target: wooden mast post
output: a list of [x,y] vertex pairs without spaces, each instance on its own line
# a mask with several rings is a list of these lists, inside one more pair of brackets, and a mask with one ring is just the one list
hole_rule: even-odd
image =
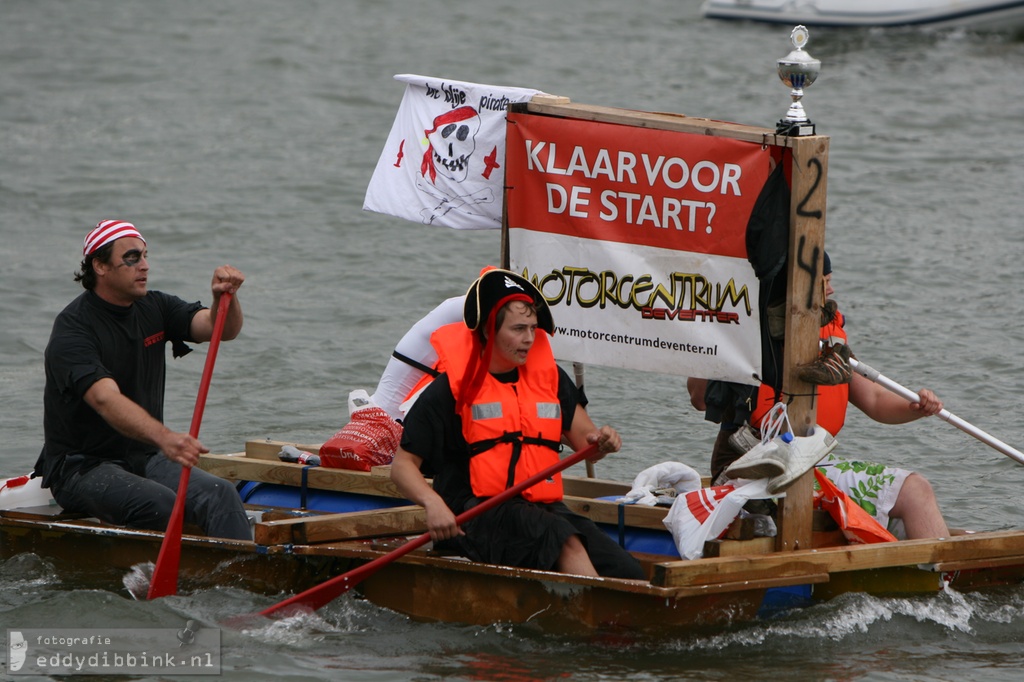
[[[821,307],[824,303],[823,274],[827,168],[829,137],[816,136],[790,137],[787,141],[791,152],[791,194],[789,256],[787,262],[787,309],[783,358],[783,399],[788,401],[788,415],[796,437],[806,435],[815,422],[816,411],[815,386],[802,381],[796,375],[797,365],[813,361],[818,355]],[[789,488],[785,498],[780,499],[776,547],[779,551],[811,548],[813,472],[808,472]]]

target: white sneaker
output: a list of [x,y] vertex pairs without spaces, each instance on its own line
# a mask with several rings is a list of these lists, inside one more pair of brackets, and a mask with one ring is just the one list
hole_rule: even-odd
[[736,479],[740,478],[752,480],[777,477],[785,473],[784,459],[778,454],[780,450],[788,450],[789,446],[784,440],[782,436],[778,436],[769,442],[759,442],[742,456],[731,464],[724,473],[729,479]]
[[794,437],[790,434],[785,434],[792,438],[784,452],[780,447],[771,453],[771,458],[783,466],[783,472],[768,481],[767,490],[770,494],[777,494],[784,491],[789,487],[801,476],[812,469],[818,462],[835,449],[838,443],[832,435],[822,427],[815,425],[808,436],[800,437]]

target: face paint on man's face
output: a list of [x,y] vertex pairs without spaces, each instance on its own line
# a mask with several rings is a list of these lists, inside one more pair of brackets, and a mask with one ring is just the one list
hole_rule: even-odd
[[122,265],[126,267],[137,267],[145,255],[141,250],[133,249],[126,252],[122,255]]

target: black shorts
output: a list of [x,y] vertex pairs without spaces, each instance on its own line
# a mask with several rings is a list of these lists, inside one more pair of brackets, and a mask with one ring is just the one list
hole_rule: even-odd
[[456,539],[459,551],[474,561],[526,568],[554,570],[559,556],[566,541],[573,535],[578,536],[585,547],[595,568],[600,576],[636,579],[646,579],[639,562],[589,519],[575,514],[563,502],[547,503],[534,503],[517,496],[484,513],[468,522],[463,528],[466,534]]

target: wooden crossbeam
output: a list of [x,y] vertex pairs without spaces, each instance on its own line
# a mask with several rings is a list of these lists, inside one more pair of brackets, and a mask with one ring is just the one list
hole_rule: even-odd
[[[301,485],[304,465],[251,458],[246,456],[201,454],[199,466],[204,470],[227,479],[267,482],[297,487]],[[330,490],[398,498],[403,497],[388,476],[377,475],[373,472],[363,472],[323,467],[309,467],[306,473],[308,486],[315,489]]]
[[[619,521],[620,506],[615,502],[575,496],[566,495],[563,501],[573,512],[586,517],[597,523],[617,525]],[[668,531],[663,522],[668,511],[668,507],[652,507],[640,505],[625,505],[622,509],[624,526]]]
[[302,444],[289,441],[281,441],[266,439],[264,440],[250,440],[245,443],[245,456],[250,458],[257,459],[269,460],[277,462],[280,461],[278,456],[282,447],[289,445],[294,447],[301,451],[306,451],[314,454],[318,454],[322,444]]
[[575,118],[575,119],[711,136],[726,137],[755,143],[788,146],[795,138],[777,135],[774,129],[762,128],[704,118],[692,117],[674,113],[645,112],[597,105],[551,102],[535,98],[527,104],[527,110],[532,113]]
[[681,587],[763,579],[782,576],[805,576],[899,566],[917,566],[923,564],[951,565],[955,562],[980,562],[1024,555],[1024,534],[1018,530],[965,535],[935,540],[918,540],[784,552],[770,555],[712,558],[693,561],[666,562],[655,566],[652,583],[666,587]]
[[743,580],[732,582],[692,586],[687,588],[677,588],[676,597],[714,594],[723,594],[739,592],[750,590],[763,590],[772,588],[825,583],[829,582],[830,576],[824,572],[803,574],[796,576],[784,576],[764,578],[753,580]]
[[945,573],[957,571],[998,568],[1024,565],[1024,554],[994,558],[980,558],[957,561],[949,561],[932,564],[921,564],[920,568],[934,572]]
[[761,554],[766,554],[774,551],[775,541],[773,537],[758,537],[746,540],[731,540],[727,539],[706,541],[704,546],[703,557],[707,558],[742,555]]
[[[586,497],[624,496],[630,489],[630,485],[617,481],[604,479],[563,476],[563,483],[566,495]],[[268,440],[251,440],[246,442],[244,457],[251,460],[261,460],[281,464],[278,455],[282,447],[289,445],[301,450],[313,453],[319,453],[320,444],[304,444],[266,439]],[[384,478],[390,477],[390,466],[374,466],[369,473]],[[236,458],[240,455],[226,455]],[[333,470],[337,471],[350,471],[348,470]]]
[[400,535],[420,534],[426,531],[425,514],[423,508],[416,505],[400,507],[311,516],[304,516],[257,523],[255,530],[255,542],[262,545],[289,544],[312,544],[322,542]]

